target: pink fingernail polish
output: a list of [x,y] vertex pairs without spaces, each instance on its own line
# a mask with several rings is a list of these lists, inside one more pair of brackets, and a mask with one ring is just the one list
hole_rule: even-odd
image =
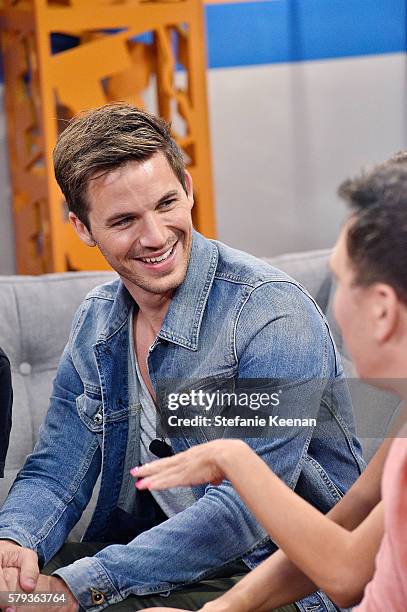
[[139,470],[139,466],[135,466],[137,467],[133,467],[130,471],[131,475],[135,476]]

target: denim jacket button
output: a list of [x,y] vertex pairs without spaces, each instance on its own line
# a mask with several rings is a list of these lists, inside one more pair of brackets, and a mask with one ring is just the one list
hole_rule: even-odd
[[105,601],[105,597],[103,593],[102,592],[95,589],[91,588],[92,598],[92,603],[96,605],[100,605],[104,603]]
[[101,413],[99,412],[94,416],[93,420],[95,424],[99,424],[103,421],[103,417]]

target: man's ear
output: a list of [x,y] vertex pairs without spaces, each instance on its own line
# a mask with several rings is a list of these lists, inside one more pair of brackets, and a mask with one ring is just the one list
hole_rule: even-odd
[[186,169],[185,172],[185,184],[186,184],[188,200],[190,201],[190,207],[192,208],[194,203],[193,190],[193,183],[192,178],[190,174]]
[[86,226],[73,212],[69,212],[69,221],[73,226],[80,239],[88,246],[92,247],[96,246],[96,242],[93,238],[91,233]]
[[400,303],[397,295],[393,288],[389,285],[384,283],[376,283],[370,288],[371,294],[371,314],[373,321],[374,336],[377,342],[381,344],[389,340],[393,335],[397,328],[400,314]]

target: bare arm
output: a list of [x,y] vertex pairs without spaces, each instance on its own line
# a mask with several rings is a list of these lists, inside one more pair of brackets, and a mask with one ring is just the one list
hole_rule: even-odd
[[[234,587],[218,599],[205,605],[203,610],[209,612],[247,612],[252,609],[258,612],[265,612],[303,598],[313,592],[318,588],[298,567],[294,565],[282,550],[278,550],[258,567],[247,575]],[[386,439],[382,444],[359,479],[354,484],[341,501],[333,507],[327,515],[331,520],[349,530],[355,529],[367,516],[379,502],[381,498],[380,484],[384,465],[392,439]]]
[[[353,531],[349,531],[341,525],[332,521],[294,493],[270,471],[268,467],[254,453],[241,452],[238,457],[231,458],[227,453],[220,458],[222,467],[243,500],[255,513],[256,517],[291,561],[303,571],[313,583],[323,590],[341,607],[350,605],[360,600],[366,583],[371,579],[374,569],[374,560],[383,535],[383,510],[380,502]],[[256,478],[252,479],[251,474],[256,474]]]
[[[246,503],[255,513],[258,519],[286,553],[278,551],[221,598],[205,606],[204,610],[265,611],[302,598],[316,589],[315,583],[324,590],[340,605],[345,606],[360,599],[365,585],[372,575],[374,558],[382,536],[381,509],[371,512],[380,501],[380,482],[384,464],[391,442],[390,438],[384,442],[363,474],[339,503],[329,513],[329,520],[286,487],[253,452],[249,452],[244,444],[238,441],[217,441],[172,458],[151,464],[146,468],[141,468],[140,476],[147,475],[146,484],[156,488],[185,484],[188,479],[195,484],[199,479],[198,463],[202,464],[203,453],[207,458],[205,479],[215,483],[224,476],[230,480]],[[344,599],[343,584],[347,584],[347,591]],[[371,513],[366,525],[360,524]],[[148,477],[152,472],[157,465],[154,476]],[[216,470],[214,462],[221,465]],[[191,460],[186,461],[188,452]]]

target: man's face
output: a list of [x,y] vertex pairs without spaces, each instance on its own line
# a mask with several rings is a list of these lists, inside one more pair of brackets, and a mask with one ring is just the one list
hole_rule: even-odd
[[375,322],[372,314],[373,296],[371,287],[360,287],[354,284],[355,272],[348,256],[346,242],[348,229],[352,221],[349,221],[341,231],[330,260],[330,266],[337,281],[337,286],[334,301],[334,315],[342,333],[343,338],[359,376],[363,378],[377,378],[381,376],[380,370],[381,356],[375,338]]
[[192,238],[192,226],[191,211],[193,204],[192,185],[191,178],[187,175],[188,195],[185,191],[162,153],[157,153],[145,162],[132,162],[102,175],[97,175],[89,181],[87,191],[90,231],[74,222],[76,228],[82,239],[90,245],[95,242],[110,265],[123,279],[128,289],[138,288],[151,294],[164,294],[171,292],[181,284],[185,277],[189,260]]

